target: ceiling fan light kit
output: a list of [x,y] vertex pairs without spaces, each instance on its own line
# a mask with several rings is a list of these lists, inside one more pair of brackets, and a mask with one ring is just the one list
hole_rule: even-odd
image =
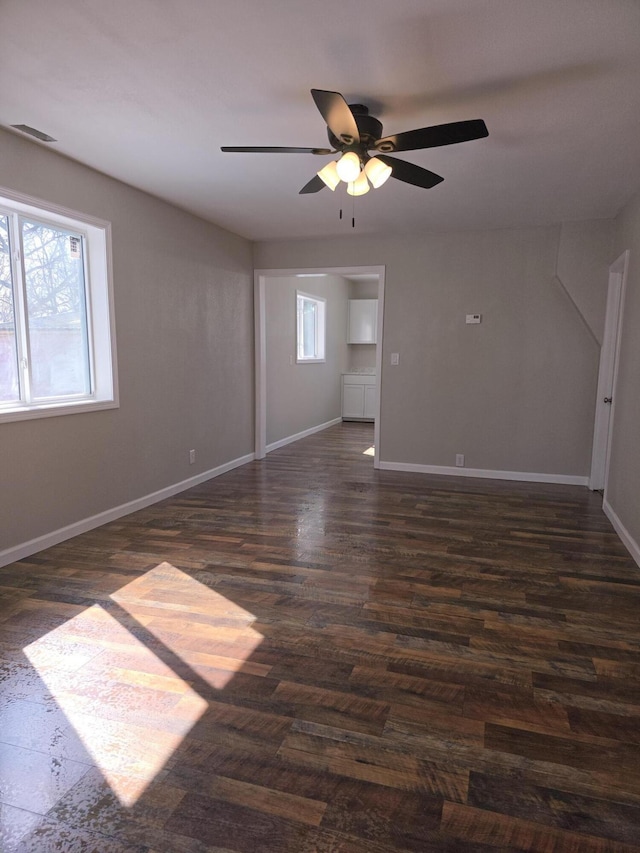
[[347,183],[347,193],[352,196],[357,197],[366,194],[370,189],[368,180],[363,170],[359,174],[355,180]]
[[366,162],[364,169],[365,173],[372,186],[377,189],[383,185],[392,174],[392,168],[377,157],[373,157]]
[[337,161],[331,161],[321,169],[317,174],[330,190],[334,191],[340,182],[341,179],[337,169]]
[[332,161],[316,173],[330,190],[334,191],[341,180],[348,184],[347,192],[351,195],[363,195],[369,190],[369,183],[375,188],[381,187],[392,174],[392,168],[377,157],[369,158],[363,167],[358,155],[354,152],[348,152],[338,161]]
[[[445,180],[440,176],[415,164],[387,155],[397,152],[426,149],[488,137],[488,131],[483,120],[479,119],[455,122],[412,130],[382,138],[382,123],[370,114],[368,108],[361,104],[348,104],[340,93],[312,88],[311,95],[327,126],[328,137],[332,148],[259,147],[221,147],[224,152],[281,153],[306,153],[316,155],[342,154],[340,158],[327,164],[300,190],[300,194],[315,193],[328,186],[333,192],[341,180],[347,183],[347,192],[354,197],[369,192],[369,181],[374,188],[380,188],[389,177],[423,188],[430,188]],[[377,152],[372,158],[368,151]]]
[[353,151],[349,151],[342,156],[337,162],[337,173],[341,180],[347,183],[355,181],[361,173],[361,165],[359,156]]

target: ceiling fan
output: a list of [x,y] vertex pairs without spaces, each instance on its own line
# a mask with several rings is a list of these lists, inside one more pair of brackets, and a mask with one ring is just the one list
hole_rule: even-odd
[[333,191],[341,180],[347,182],[347,192],[355,197],[368,192],[370,182],[376,189],[390,177],[419,187],[430,188],[443,181],[442,177],[424,168],[389,155],[396,152],[424,149],[468,141],[489,136],[484,120],[479,119],[455,122],[412,130],[388,136],[382,137],[382,123],[369,113],[368,107],[361,104],[347,104],[341,93],[311,88],[313,99],[327,125],[328,137],[332,148],[270,147],[225,146],[220,149],[224,152],[278,153],[305,153],[323,156],[340,153],[340,158],[327,164],[300,190],[300,194],[315,193],[327,186]]

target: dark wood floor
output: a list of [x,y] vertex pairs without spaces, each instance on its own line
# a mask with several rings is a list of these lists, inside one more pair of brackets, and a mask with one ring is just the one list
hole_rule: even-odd
[[207,851],[342,853],[537,851],[544,853],[640,851],[640,575],[601,511],[599,497],[582,488],[446,478],[372,470],[370,425],[344,424],[274,452],[257,462],[0,571],[0,849],[5,852],[200,853]]

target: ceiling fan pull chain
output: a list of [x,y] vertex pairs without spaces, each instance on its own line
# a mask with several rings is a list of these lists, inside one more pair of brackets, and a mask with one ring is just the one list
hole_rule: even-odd
[[355,228],[355,196],[353,196],[352,199],[353,204],[352,205],[352,228]]

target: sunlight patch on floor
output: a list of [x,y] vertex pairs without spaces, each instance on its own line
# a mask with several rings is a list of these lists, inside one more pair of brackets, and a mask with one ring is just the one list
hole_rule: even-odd
[[371,446],[363,452],[363,455],[366,455],[374,457],[375,455],[375,447]]
[[[129,807],[137,801],[208,708],[208,703],[197,691],[199,678],[216,689],[223,689],[240,669],[264,676],[261,666],[246,661],[264,638],[251,627],[255,616],[168,563],[161,564],[110,595],[125,612],[120,620],[96,603],[24,648],[24,652],[73,727],[89,755],[123,805]],[[171,666],[185,661],[191,674],[189,683],[175,673]],[[144,641],[145,631],[161,642],[154,652]]]
[[251,626],[255,621],[255,616],[212,588],[206,586],[170,564],[165,562],[137,578],[110,596],[116,602],[205,681],[216,689],[223,689],[238,671],[245,668],[245,663],[262,641],[263,636]]

